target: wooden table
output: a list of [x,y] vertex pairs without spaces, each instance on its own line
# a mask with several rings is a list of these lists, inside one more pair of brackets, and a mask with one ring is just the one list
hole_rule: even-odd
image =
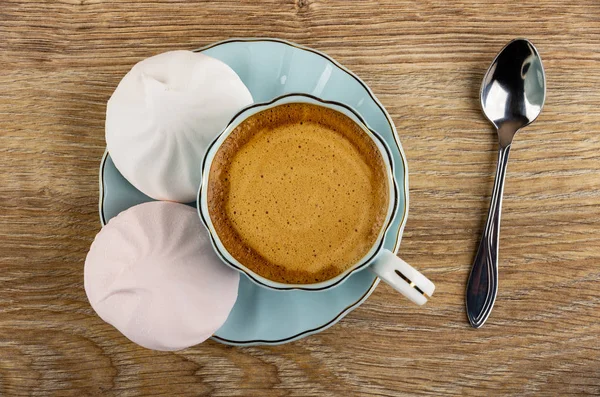
[[[471,1],[444,0],[211,2],[66,0],[46,2],[1,0],[0,13],[0,395],[116,395],[304,396],[489,395],[553,395],[600,394],[600,2],[595,1]],[[98,230],[98,165],[104,149],[105,103],[123,75],[140,59],[168,50],[196,48],[228,37],[277,36],[327,52],[366,81],[394,118],[410,165],[410,213],[400,254],[435,282],[438,290],[426,307],[412,306],[383,283],[366,303],[326,332],[283,346],[240,348],[224,346],[212,341],[177,353],[154,352],[138,347],[101,320],[90,307],[83,290],[83,262],[90,243]],[[484,328],[475,331],[468,326],[464,306],[464,289],[487,210],[496,159],[496,137],[478,107],[479,84],[489,63],[507,41],[518,36],[528,37],[538,46],[547,72],[548,97],[540,119],[518,135],[512,151],[505,193],[501,240],[500,292],[493,312]]]

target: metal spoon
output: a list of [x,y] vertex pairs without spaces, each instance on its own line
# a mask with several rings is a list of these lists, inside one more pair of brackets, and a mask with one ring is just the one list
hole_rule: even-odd
[[545,99],[545,75],[541,59],[534,45],[526,39],[515,39],[506,45],[493,61],[483,80],[480,93],[481,106],[485,115],[496,128],[499,141],[499,154],[494,186],[487,220],[469,278],[466,293],[466,308],[469,321],[473,327],[480,328],[490,315],[498,291],[498,249],[501,209],[504,182],[509,154],[513,138],[517,131],[533,122],[541,112]]

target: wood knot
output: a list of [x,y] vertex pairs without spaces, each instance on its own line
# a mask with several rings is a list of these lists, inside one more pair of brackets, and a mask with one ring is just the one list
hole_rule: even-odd
[[295,5],[298,12],[306,12],[309,10],[311,2],[309,1],[311,0],[295,0]]

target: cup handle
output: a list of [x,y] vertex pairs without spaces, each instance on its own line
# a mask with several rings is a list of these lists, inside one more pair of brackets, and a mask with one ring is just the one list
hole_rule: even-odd
[[384,248],[378,255],[370,266],[369,269],[375,273],[381,279],[415,303],[419,305],[423,305],[433,293],[435,289],[435,285],[422,274],[392,252]]

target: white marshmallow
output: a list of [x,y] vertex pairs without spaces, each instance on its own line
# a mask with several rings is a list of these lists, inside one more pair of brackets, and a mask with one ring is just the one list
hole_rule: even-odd
[[109,100],[107,106],[105,134],[108,150],[117,168],[126,179],[139,190],[154,199],[187,202],[194,202],[201,179],[201,161],[207,147],[239,110],[253,102],[251,94],[234,71],[223,62],[203,54],[189,51],[171,51],[140,61],[124,77]]
[[194,209],[183,204],[164,202],[151,202],[135,206],[121,213],[110,221],[97,235],[86,258],[84,273],[84,284],[87,296],[93,308],[102,319],[116,328],[133,342],[150,349],[167,351],[183,349],[203,342],[222,326],[226,320],[237,298],[239,273],[221,262],[212,248],[208,234]]

